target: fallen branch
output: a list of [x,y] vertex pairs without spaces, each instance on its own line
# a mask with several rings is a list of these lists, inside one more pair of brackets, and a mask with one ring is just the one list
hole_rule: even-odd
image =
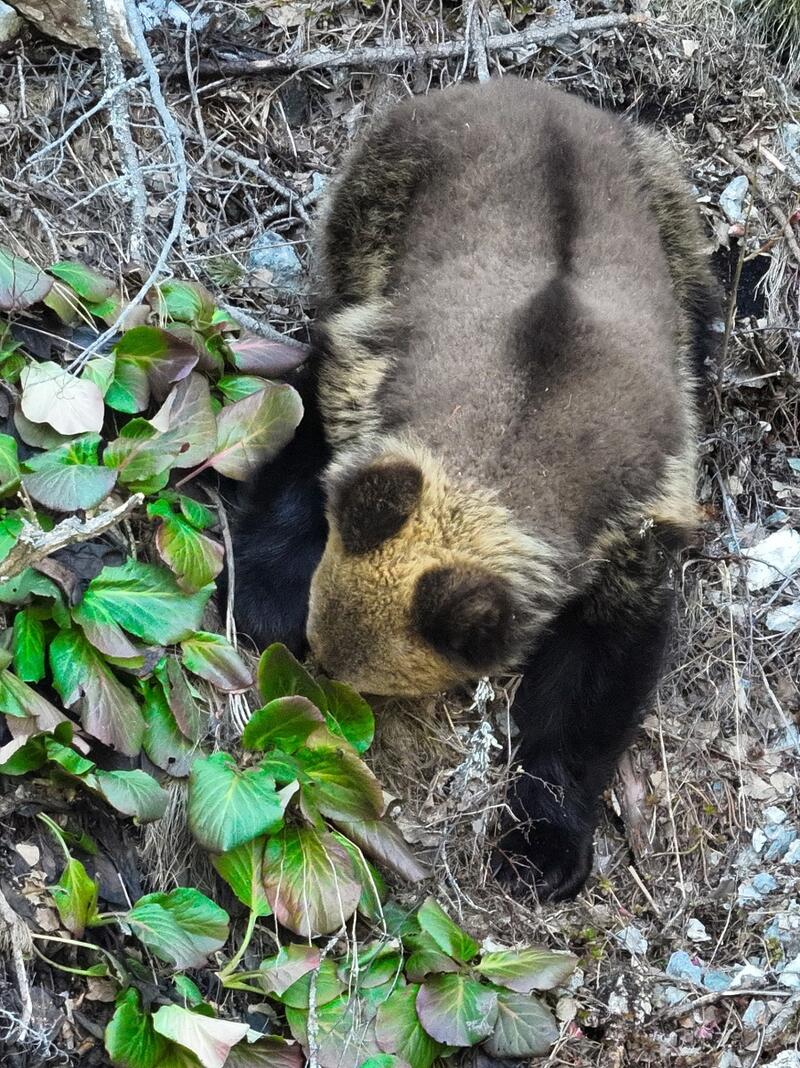
[[[253,60],[247,60],[223,54],[201,62],[200,72],[206,74],[240,76],[255,76],[271,73],[285,73],[318,68],[351,68],[372,69],[386,66],[462,57],[471,47],[470,40],[462,39],[426,45],[404,45],[393,43],[381,46],[365,46],[339,51],[329,48],[321,48],[302,53],[290,53]],[[566,18],[538,22],[519,32],[493,35],[485,39],[485,50],[487,54],[555,43],[558,39],[628,26],[640,26],[649,20],[645,13],[609,14],[580,19]]]
[[144,500],[143,494],[134,494],[120,506],[83,521],[74,515],[59,523],[49,532],[25,521],[17,542],[0,566],[0,581],[6,581],[61,549],[73,543],[91,540],[117,525]]
[[24,958],[31,953],[33,946],[28,927],[12,908],[0,890],[0,948],[5,956],[10,950],[21,1006],[21,1012],[18,1025],[18,1036],[21,1041],[25,1039],[32,1016],[33,1008],[29,982]]

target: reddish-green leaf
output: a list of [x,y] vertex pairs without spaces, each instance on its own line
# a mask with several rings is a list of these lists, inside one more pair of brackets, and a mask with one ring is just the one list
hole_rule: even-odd
[[98,884],[90,878],[83,865],[75,859],[70,859],[57,883],[50,888],[61,921],[74,937],[81,938],[87,925],[91,925],[97,915]]
[[109,771],[97,769],[94,776],[97,790],[110,805],[122,814],[134,817],[137,823],[151,822],[159,819],[164,815],[168,802],[168,795],[150,775],[140,769]]
[[289,385],[268,383],[263,390],[223,408],[217,419],[217,444],[207,463],[220,473],[234,480],[245,480],[262,462],[275,456],[292,438],[302,416],[303,408],[299,394]]
[[306,346],[256,336],[243,336],[228,343],[232,356],[232,361],[237,370],[250,374],[267,377],[279,377],[295,369],[302,364],[310,352]]
[[[277,955],[263,960],[259,966],[259,983],[266,994],[273,994],[280,997],[306,975],[319,967],[321,958],[320,950],[313,946],[291,944],[280,949]],[[331,997],[336,996],[343,988],[340,984]],[[308,1003],[307,998],[299,1007],[307,1007]],[[317,1000],[317,1005],[326,1003]]]
[[227,939],[229,919],[227,913],[195,888],[178,888],[168,893],[153,893],[140,898],[126,915],[126,919],[139,939],[161,959],[181,969],[201,967],[209,954],[221,948]]
[[387,816],[377,820],[334,820],[335,825],[350,839],[358,845],[366,855],[407,881],[418,882],[428,878],[430,874],[428,867],[418,860],[396,826]]
[[129,484],[145,481],[169,471],[180,451],[180,444],[170,440],[156,429],[151,422],[141,418],[131,420],[125,425],[117,438],[109,443],[104,453],[103,462],[106,467],[115,469],[121,482]]
[[97,303],[107,299],[115,292],[116,288],[115,282],[107,278],[95,269],[78,262],[61,261],[49,267],[49,273],[60,279],[64,282],[81,297],[93,303]]
[[181,643],[182,661],[187,670],[205,679],[224,692],[241,692],[251,687],[253,683],[252,675],[232,645],[220,635],[198,631]]
[[510,992],[498,994],[498,1013],[493,1032],[483,1044],[490,1055],[499,1058],[524,1058],[547,1055],[559,1036],[559,1028],[550,1010],[531,995]]
[[368,820],[380,818],[384,807],[382,790],[376,778],[359,758],[345,749],[327,749],[301,750],[297,755],[301,766],[311,781],[302,786],[303,793],[322,814],[332,819],[355,820]]
[[117,368],[127,363],[133,364],[146,374],[149,386],[157,400],[163,401],[174,383],[188,376],[199,358],[190,344],[160,327],[143,325],[135,327],[125,332],[117,343],[114,350],[117,358]]
[[451,1046],[473,1046],[493,1032],[498,1013],[497,993],[462,974],[443,974],[429,979],[421,986],[416,999],[417,1014],[426,1032],[439,1042]]
[[231,1051],[225,1063],[225,1068],[303,1068],[306,1062],[300,1045],[275,1036],[266,1036],[250,1042],[247,1035],[245,1040],[236,1045]]
[[191,593],[202,589],[211,583],[223,569],[224,551],[222,545],[199,531],[180,515],[169,515],[162,518],[156,533],[156,546],[158,553],[174,574],[180,587]]
[[420,927],[431,936],[440,949],[458,961],[465,963],[472,959],[477,953],[479,948],[478,943],[454,923],[437,902],[429,896],[417,912]]
[[0,311],[14,311],[24,309],[44,298],[52,286],[53,280],[36,266],[0,246]]
[[98,464],[97,455],[100,438],[94,435],[86,435],[60,447],[31,457],[24,463],[22,481],[26,490],[35,501],[55,511],[73,511],[94,508],[108,496],[116,482],[116,472]]
[[[364,1061],[380,1052],[375,1036],[374,1009],[367,1001],[355,995],[348,997],[342,995],[315,1011],[317,1047],[317,1058],[320,1068],[360,1068]],[[308,1010],[286,1008],[285,1014],[293,1036],[308,1049]]]
[[249,375],[222,376],[217,382],[217,386],[228,402],[235,402],[262,390],[265,385],[263,378]]
[[519,950],[509,950],[485,953],[477,966],[477,971],[494,983],[520,993],[529,993],[534,990],[549,990],[564,983],[575,969],[577,958],[569,952],[548,950],[544,947],[529,947]]
[[202,284],[192,281],[171,280],[158,285],[149,298],[158,313],[165,318],[206,327],[211,324],[215,309],[213,297]]
[[211,403],[211,397],[208,382],[200,373],[192,372],[189,376],[176,384],[172,389],[161,407],[151,421],[154,426],[165,434],[165,438],[179,446],[178,456],[172,465],[177,469],[193,467],[207,459],[214,450],[217,439],[217,422]]
[[242,744],[245,749],[261,751],[277,748],[290,755],[303,745],[311,733],[324,723],[323,715],[316,706],[304,696],[275,698],[262,708],[255,711],[246,725],[242,737]]
[[153,1026],[157,1033],[191,1051],[205,1068],[223,1068],[232,1048],[243,1039],[248,1030],[248,1024],[223,1020],[173,1004],[161,1006],[153,1016]]
[[357,908],[361,889],[355,877],[351,860],[347,853],[330,834],[306,828],[285,828],[280,834],[270,839],[265,850],[264,867],[265,889],[273,911],[280,923],[302,936],[330,933],[344,924]]
[[269,916],[272,911],[264,891],[263,882],[263,860],[266,837],[260,836],[249,840],[226,852],[212,858],[212,864],[242,903],[258,916]]
[[184,777],[188,775],[193,762],[201,753],[197,745],[182,734],[176,722],[161,685],[156,683],[147,685],[144,690],[144,703],[143,710],[146,727],[143,743],[144,751],[153,763],[175,777]]
[[373,713],[368,703],[350,686],[323,678],[319,680],[319,685],[325,694],[326,702],[326,721],[331,730],[345,739],[360,753],[365,752],[372,743],[375,727]]
[[443,1047],[424,1030],[417,1015],[416,1001],[420,986],[412,984],[394,991],[378,1008],[376,1022],[376,1036],[380,1048],[386,1052],[395,1054],[412,1068],[428,1068],[444,1052]]

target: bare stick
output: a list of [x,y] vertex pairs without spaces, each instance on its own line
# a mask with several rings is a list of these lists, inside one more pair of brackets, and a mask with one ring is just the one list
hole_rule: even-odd
[[142,494],[135,494],[117,508],[102,513],[90,519],[82,521],[74,515],[59,523],[50,531],[45,531],[25,520],[17,542],[0,566],[0,581],[9,579],[68,545],[92,539],[117,525],[131,512],[141,504],[144,498]]
[[24,956],[32,950],[33,946],[29,931],[26,925],[9,904],[0,890],[0,921],[7,929],[0,932],[0,947],[11,950],[11,956],[21,1004],[21,1012],[19,1020],[19,1037],[24,1041],[32,1016],[33,1008]]
[[[433,60],[462,57],[471,45],[466,39],[418,46],[395,44],[351,48],[344,51],[323,48],[295,54],[290,53],[254,60],[222,56],[204,61],[200,65],[201,72],[214,75],[253,76],[272,73],[283,73],[320,68],[349,68],[372,69],[404,63],[420,63]],[[486,38],[485,46],[487,54],[548,44],[571,35],[581,36],[592,32],[644,24],[649,20],[645,13],[600,15],[587,18],[540,22],[514,33],[493,35]]]
[[145,232],[147,199],[138,155],[131,130],[126,87],[127,81],[118,44],[113,32],[104,0],[89,0],[89,5],[100,50],[107,90],[100,102],[108,97],[109,114],[115,137],[120,147],[126,173],[127,194],[131,207],[131,230],[129,253],[132,260],[137,263],[146,263],[146,249]]

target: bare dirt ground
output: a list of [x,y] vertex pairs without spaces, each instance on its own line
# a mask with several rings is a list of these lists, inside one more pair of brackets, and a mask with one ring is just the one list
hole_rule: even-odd
[[[95,51],[80,51],[27,30],[0,53],[5,113],[0,118],[0,240],[43,264],[70,257],[141,281],[162,250],[174,275],[202,280],[220,299],[263,326],[304,339],[314,302],[307,243],[316,199],[346,146],[371,114],[391,100],[458,80],[510,72],[546,79],[605,107],[637,116],[661,129],[680,152],[695,186],[722,282],[733,298],[705,393],[700,496],[708,514],[704,541],[675,571],[680,607],[669,673],[609,797],[597,844],[597,872],[575,903],[542,909],[497,887],[485,867],[493,813],[502,803],[508,703],[499,686],[495,701],[383,710],[376,770],[401,801],[403,828],[436,856],[437,893],[475,934],[505,942],[542,938],[581,954],[581,968],[556,1007],[564,1032],[547,1065],[799,1068],[800,974],[800,569],[800,469],[798,390],[800,383],[800,279],[798,69],[789,50],[775,49],[740,9],[720,0],[576,2],[574,16],[602,20],[564,35],[570,5],[409,2],[198,0],[163,18],[147,38],[173,126],[155,108],[137,60],[129,62],[124,92]],[[65,982],[37,966],[42,1046],[26,1063],[103,1063],[97,1038],[108,1008],[73,984],[67,1004],[82,1006],[67,1025],[51,1023],[64,1008]],[[174,839],[160,840],[134,861],[145,888],[170,851],[169,878],[180,881]],[[2,809],[5,872],[13,866],[17,815],[8,802]],[[137,167],[118,138],[127,127],[141,150]],[[14,1004],[11,966],[5,984],[0,1006]],[[283,259],[264,244],[278,234]],[[747,554],[767,561],[760,575]]]

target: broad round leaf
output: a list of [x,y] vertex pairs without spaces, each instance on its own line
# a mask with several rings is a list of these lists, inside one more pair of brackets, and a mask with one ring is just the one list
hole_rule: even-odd
[[205,1068],[223,1068],[231,1049],[243,1039],[249,1028],[248,1024],[222,1020],[173,1004],[160,1007],[153,1017],[153,1026],[157,1033],[191,1051]]
[[227,939],[229,918],[225,911],[195,888],[178,888],[168,893],[153,893],[140,898],[126,915],[126,919],[139,939],[161,959],[180,969],[201,967],[209,954],[221,948]]
[[46,423],[61,434],[69,435],[100,431],[103,425],[104,413],[104,402],[102,393],[93,382],[71,375],[61,366],[52,362],[30,364],[21,374],[20,379],[23,388],[21,402],[22,412],[32,423]]
[[384,806],[382,789],[376,778],[359,758],[347,750],[327,749],[302,750],[298,755],[301,767],[311,781],[302,785],[302,792],[322,814],[333,819],[353,820],[364,819],[378,819],[382,814]]
[[195,761],[190,772],[188,799],[188,821],[191,832],[199,843],[212,852],[225,852],[257,836],[276,831],[282,823],[283,811],[272,776],[258,766],[240,772],[230,754],[221,752]]
[[229,342],[233,364],[239,371],[266,377],[279,377],[295,369],[303,363],[310,350],[305,346],[275,339],[264,338],[255,335],[242,337]]
[[290,1042],[275,1036],[265,1036],[251,1043],[247,1039],[237,1044],[231,1051],[225,1063],[225,1068],[304,1068],[306,1061],[300,1044]]
[[15,491],[19,483],[20,477],[20,470],[16,439],[6,434],[0,434],[0,499],[5,498]]
[[443,1047],[424,1030],[417,1015],[416,1000],[420,989],[418,985],[412,984],[394,991],[378,1008],[376,1020],[376,1036],[380,1048],[388,1053],[393,1053],[413,1068],[428,1068],[443,1053]]
[[[313,972],[315,987],[315,1000],[318,1008],[332,1001],[345,991],[347,985],[339,976],[336,964],[333,960],[327,958],[320,962],[316,968],[306,968],[293,984],[289,985],[280,996],[283,1004],[292,1008],[308,1009],[310,1002],[310,990]],[[264,971],[263,962],[259,970]]]
[[243,904],[258,916],[269,916],[272,911],[265,893],[263,883],[263,860],[266,838],[262,836],[249,840],[230,850],[212,858],[213,866]]
[[198,746],[183,735],[178,727],[160,684],[156,683],[145,686],[143,711],[146,728],[143,743],[144,751],[153,763],[175,777],[183,777],[187,776],[195,759],[202,754]]
[[493,1032],[483,1045],[493,1057],[525,1058],[546,1055],[559,1037],[559,1029],[551,1011],[532,996],[511,992],[498,994],[498,1014]]
[[111,806],[123,814],[134,817],[138,823],[152,822],[161,818],[166,810],[169,796],[150,775],[139,769],[112,771],[105,771],[98,769],[95,773],[98,791]]
[[55,511],[73,511],[94,508],[110,493],[116,482],[116,472],[97,463],[97,451],[101,439],[93,435],[89,435],[41,454],[30,457],[24,464],[22,481],[26,490],[35,501]]
[[265,385],[264,379],[250,375],[222,376],[217,383],[217,387],[229,402],[234,402],[261,391]]
[[245,480],[262,462],[275,456],[291,439],[303,415],[303,406],[299,394],[289,385],[268,383],[263,390],[223,408],[217,419],[218,434],[216,446],[208,462],[218,472],[232,479]]
[[252,675],[233,646],[221,635],[199,631],[181,642],[182,662],[186,669],[210,682],[220,690],[233,693],[242,692],[250,688],[253,683]]
[[548,950],[544,947],[530,947],[519,950],[510,950],[494,952],[484,954],[476,970],[495,983],[517,992],[528,993],[534,990],[549,990],[564,983],[575,969],[577,958],[569,952]]
[[57,883],[50,888],[61,921],[74,937],[81,938],[87,925],[97,917],[98,884],[90,878],[83,865],[75,859],[70,859]]
[[301,747],[312,732],[325,721],[319,709],[306,698],[301,696],[280,697],[270,701],[266,706],[255,711],[246,725],[242,737],[242,744],[245,749],[260,751],[279,748],[285,753],[291,754]]
[[330,933],[344,924],[357,909],[361,888],[354,875],[352,863],[347,853],[330,834],[306,828],[285,828],[280,834],[270,839],[265,850],[264,865],[265,890],[273,910],[280,923],[303,937]]
[[140,751],[144,734],[144,720],[138,704],[130,690],[122,684],[78,629],[60,631],[50,645],[50,661],[54,684],[67,708],[77,704],[85,728],[93,737],[129,756],[136,756]]
[[134,414],[145,410],[148,406],[150,398],[150,387],[146,371],[143,367],[131,360],[116,355],[114,377],[105,394],[106,404],[113,410],[128,414]]
[[192,281],[172,280],[158,285],[149,297],[158,313],[167,318],[181,322],[198,324],[202,327],[211,325],[215,309],[213,298],[206,288],[199,283]]
[[151,1014],[142,1012],[138,990],[129,988],[118,997],[116,1010],[106,1029],[104,1039],[106,1051],[115,1068],[159,1068],[168,1043],[154,1031]]
[[420,988],[416,1001],[416,1008],[421,1023],[427,1033],[438,1041],[450,1046],[472,1046],[488,1036],[493,1030],[498,1013],[498,994],[462,974],[444,974],[428,979]]
[[16,675],[25,682],[39,682],[44,677],[46,640],[44,624],[30,609],[22,609],[15,614],[13,625],[13,644],[14,670]]
[[478,953],[479,944],[454,923],[435,900],[429,896],[417,912],[418,920],[422,929],[429,933],[441,950],[462,963],[466,963]]
[[324,692],[302,665],[284,645],[276,643],[267,648],[261,656],[258,667],[258,686],[264,701],[268,702],[281,697],[298,695],[307,698],[322,712],[326,711],[327,706]]
[[193,467],[205,461],[214,450],[217,439],[217,422],[211,403],[210,389],[207,380],[199,373],[194,372],[174,386],[161,407],[151,421],[154,426],[165,434],[165,438],[178,446],[178,455],[172,466],[178,469]]
[[48,268],[50,274],[54,275],[65,283],[81,297],[93,303],[99,303],[110,297],[116,291],[116,284],[96,270],[81,263],[75,262],[61,261]]
[[[343,995],[316,1010],[315,1014],[317,1045],[317,1058],[320,1068],[360,1068],[364,1061],[380,1052],[375,1036],[374,1012],[370,1006],[354,995],[349,998]],[[285,1014],[293,1036],[308,1049],[308,1010],[286,1008]]]
[[52,287],[54,281],[34,265],[0,246],[0,311],[13,311],[23,309],[43,299]]
[[198,357],[192,346],[184,340],[159,327],[144,325],[127,330],[116,344],[114,351],[119,361],[130,361],[146,373],[149,385],[157,401],[163,401],[169,392],[172,384],[188,376],[197,362]]
[[204,607],[212,591],[210,587],[190,595],[181,590],[172,574],[164,568],[129,559],[120,567],[105,567],[99,575],[91,581],[83,598],[73,615],[80,624],[85,620],[104,622],[108,618],[142,640],[162,645],[172,644],[186,638],[199,627]]
[[135,418],[126,423],[118,437],[109,443],[104,453],[103,462],[106,467],[115,469],[121,482],[131,484],[151,479],[168,471],[178,456],[181,446],[177,443],[169,440],[147,420],[140,418]]
[[[265,993],[280,996],[308,973],[319,967],[321,958],[320,950],[313,946],[292,944],[280,949],[277,955],[263,960],[259,966],[259,982]],[[307,1007],[307,998],[299,1007]],[[341,985],[335,992],[334,996],[341,992]]]
[[388,817],[375,820],[349,820],[335,819],[335,825],[369,857],[407,881],[418,882],[428,878],[430,874],[429,868],[417,859],[397,827]]
[[360,753],[365,752],[372,743],[375,726],[372,710],[367,702],[353,689],[348,685],[322,678],[318,683],[326,698],[326,722],[331,730],[345,739]]
[[172,516],[163,518],[156,531],[156,547],[160,556],[172,571],[181,587],[189,592],[197,592],[213,581],[223,568],[224,551],[221,544],[200,532],[181,516]]

